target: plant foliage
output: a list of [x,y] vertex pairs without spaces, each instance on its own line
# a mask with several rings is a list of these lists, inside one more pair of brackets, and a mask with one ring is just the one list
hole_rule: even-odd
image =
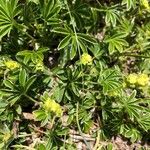
[[86,149],[92,150],[108,150],[117,149],[114,141],[110,139],[119,137],[133,143],[139,142],[143,143],[148,141],[150,136],[150,69],[149,65],[150,61],[150,2],[147,0],[77,0],[0,0],[0,128],[0,149],[13,149],[54,150],[58,149],[63,150],[78,149],[77,145],[74,141],[82,142]]

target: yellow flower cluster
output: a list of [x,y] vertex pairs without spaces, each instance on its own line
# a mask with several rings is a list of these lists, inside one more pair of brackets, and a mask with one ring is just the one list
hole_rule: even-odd
[[20,66],[17,62],[12,60],[9,60],[5,62],[4,63],[7,69],[13,70],[19,68]]
[[148,84],[149,82],[149,78],[147,74],[140,74],[137,79],[137,84],[138,84],[142,86],[144,86]]
[[60,117],[62,114],[62,109],[60,105],[53,100],[49,98],[47,99],[46,99],[43,105],[43,107],[46,111],[55,113],[56,115],[56,116]]
[[129,74],[127,78],[127,81],[131,84],[135,84],[137,81],[137,74]]
[[81,60],[80,60],[83,65],[87,65],[85,64],[91,65],[92,63],[92,58],[89,54],[85,53],[83,53],[81,57]]
[[148,10],[150,10],[150,8],[148,0],[141,0],[141,4]]
[[127,81],[131,84],[137,84],[141,86],[145,86],[148,85],[149,81],[149,79],[148,75],[143,73],[144,74],[129,74],[127,78]]

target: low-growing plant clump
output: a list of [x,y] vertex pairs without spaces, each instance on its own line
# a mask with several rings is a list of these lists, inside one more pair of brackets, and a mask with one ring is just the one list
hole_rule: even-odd
[[5,150],[73,150],[81,149],[94,150],[132,149],[145,150],[149,150],[150,134],[150,34],[150,4],[149,0],[0,0],[0,128],[0,149]]

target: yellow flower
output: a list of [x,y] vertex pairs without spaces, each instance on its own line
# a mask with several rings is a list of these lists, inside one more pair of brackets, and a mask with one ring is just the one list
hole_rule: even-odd
[[62,110],[60,105],[53,100],[49,98],[44,102],[43,107],[43,109],[44,107],[46,111],[50,112],[54,112],[56,115],[56,116],[60,117],[62,114]]
[[4,62],[5,65],[8,69],[13,70],[19,68],[20,66],[17,62],[12,60],[7,60],[9,61]]
[[139,76],[138,74],[137,83],[138,84],[141,86],[146,86],[149,82],[149,78],[147,74],[140,74]]
[[81,59],[82,60],[80,60],[83,65],[87,65],[85,64],[91,65],[92,63],[92,58],[89,54],[85,53],[83,55],[82,53]]
[[3,141],[6,142],[12,137],[12,133],[10,132],[6,132],[8,133],[5,133],[3,137]]
[[135,74],[129,74],[127,78],[127,81],[131,84],[135,84],[137,81],[137,75]]
[[141,0],[141,4],[147,9],[149,10],[150,8],[148,0]]

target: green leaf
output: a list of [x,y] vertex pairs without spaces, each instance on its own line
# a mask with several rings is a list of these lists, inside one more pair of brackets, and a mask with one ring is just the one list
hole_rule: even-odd
[[15,111],[16,109],[16,111],[20,116],[22,112],[22,109],[20,105],[17,105]]
[[32,2],[36,4],[40,3],[39,2],[39,0],[27,0],[28,2]]
[[4,80],[3,82],[5,86],[12,90],[14,89],[14,84],[9,80]]
[[79,97],[79,91],[75,84],[73,83],[71,83],[71,89],[77,97],[78,95]]
[[137,119],[138,122],[141,127],[146,131],[150,130],[150,118],[149,120],[150,116],[150,113],[147,113],[143,114],[138,118]]
[[137,119],[140,118],[140,111],[144,110],[144,108],[138,104],[142,103],[141,102],[141,101],[140,99],[136,99],[135,97],[136,95],[136,91],[134,91],[131,93],[132,94],[128,96],[124,95],[123,96],[120,100],[119,102],[121,103],[121,107],[125,110],[126,114],[127,112],[128,114],[132,120],[135,118]]
[[0,38],[1,38],[10,32],[15,23],[14,18],[15,17],[20,13],[20,9],[18,9],[17,2],[18,4],[18,0],[8,1],[0,0]]
[[43,110],[37,110],[33,112],[34,116],[35,116],[36,120],[41,121],[45,120],[47,117],[47,113]]
[[78,39],[78,42],[81,49],[83,53],[87,53],[87,48],[83,41],[80,39]]
[[[59,87],[57,87],[54,89],[54,93],[53,94],[56,100],[56,101],[60,103],[62,100],[64,95],[65,89],[62,85],[62,87],[57,86]],[[49,98],[49,95],[48,96]]]
[[27,74],[25,69],[21,69],[19,75],[19,82],[22,87],[24,87],[26,82]]
[[4,36],[11,31],[11,26],[9,24],[6,28],[5,26],[0,26],[1,30],[0,28],[0,39]]
[[116,26],[116,22],[118,18],[117,10],[113,9],[109,9],[111,10],[106,11],[106,16],[105,20],[106,24],[109,24],[110,23],[114,26]]
[[110,142],[107,146],[107,150],[113,150],[113,144],[111,143]]
[[101,12],[105,12],[106,14],[105,21],[107,26],[109,26],[111,24],[114,28],[116,25],[117,20],[119,20],[119,16],[120,12],[118,10],[117,5],[112,5],[111,7],[107,7],[109,6],[105,7],[103,6],[102,8],[98,8],[97,10],[97,8],[94,10]]
[[120,73],[116,70],[114,69],[115,70],[110,69],[106,69],[108,70],[105,70],[101,73],[98,81],[99,81],[99,82],[103,87],[103,91],[105,94],[111,91],[113,91],[121,87],[122,85],[122,77]]
[[48,18],[47,21],[50,22],[52,21],[53,24],[53,22],[55,21],[53,20],[58,21],[60,20],[56,18],[51,18],[60,12],[61,8],[62,7],[58,6],[54,8],[49,16],[46,17]]
[[122,5],[126,5],[128,11],[129,10],[132,8],[135,8],[136,4],[136,0],[123,0],[122,3]]
[[38,150],[46,150],[46,147],[42,144],[41,143],[38,147]]
[[21,51],[16,54],[19,56],[23,56],[30,55],[34,52],[27,50],[23,50],[25,51]]
[[64,28],[59,27],[55,28],[51,31],[62,34],[67,35],[71,34],[69,30],[65,28]]
[[7,100],[9,102],[10,106],[12,106],[20,99],[21,95],[14,95],[10,96]]
[[40,47],[37,51],[37,53],[43,53],[48,51],[50,49],[47,47]]
[[69,55],[70,53],[70,57],[71,61],[76,55],[77,51],[77,45],[75,37],[72,37],[71,49],[70,50]]
[[24,89],[25,87],[25,92],[27,92],[31,86],[35,81],[37,79],[36,75],[34,75],[28,79],[26,83]]
[[47,49],[49,48],[40,48],[36,51],[33,51],[25,50],[17,53],[17,56],[24,56],[24,63],[27,63],[30,59],[33,63],[37,63],[37,61],[43,61],[44,57],[44,54],[43,53],[49,50]]
[[120,24],[117,28],[118,29],[120,33],[126,35],[123,37],[125,37],[131,33],[134,25],[134,18],[131,20],[126,19],[128,18],[124,18],[121,20],[119,20]]
[[42,14],[45,21],[50,22],[52,18],[56,16],[59,12],[61,9],[60,5],[61,7],[59,0],[46,0],[48,1],[44,1],[43,5],[40,6],[42,7],[41,10]]
[[9,103],[3,102],[5,101],[0,101],[0,108],[5,108],[8,104]]
[[71,39],[70,35],[67,36],[59,43],[58,48],[59,50],[65,48],[68,44],[69,46],[69,43]]
[[78,38],[80,38],[80,39],[93,44],[97,43],[97,42],[92,36],[85,34],[81,33],[77,33]]
[[112,54],[117,51],[121,52],[119,53],[123,52],[124,47],[127,47],[128,45],[127,41],[123,38],[127,35],[125,35],[121,33],[122,34],[117,33],[117,34],[112,35],[114,36],[109,36],[108,38],[108,35],[105,39],[105,42],[108,43],[108,49],[110,54]]
[[49,137],[46,143],[46,150],[52,149],[53,150],[58,150],[56,149],[58,148],[53,146],[52,138],[50,137]]

